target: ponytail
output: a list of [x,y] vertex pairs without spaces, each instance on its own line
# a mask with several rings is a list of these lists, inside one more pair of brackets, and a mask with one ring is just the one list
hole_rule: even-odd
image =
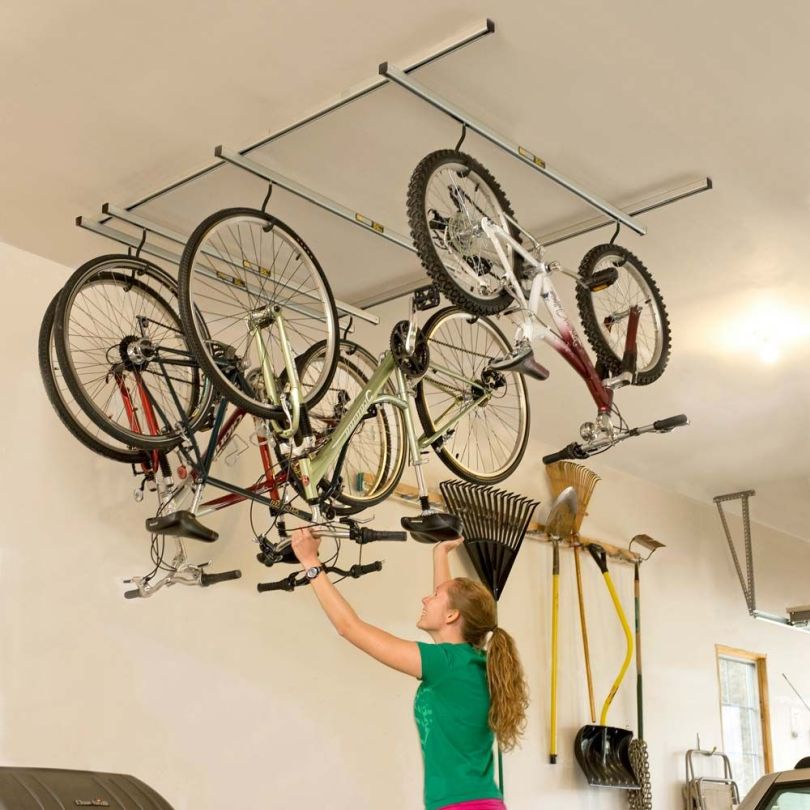
[[515,747],[525,728],[528,703],[528,690],[522,666],[514,640],[506,631],[497,626],[497,605],[491,593],[481,584],[466,578],[457,578],[451,581],[449,592],[451,606],[460,612],[462,620],[462,633],[464,641],[487,653],[487,674],[490,696],[489,725],[496,736],[501,751],[508,751]]

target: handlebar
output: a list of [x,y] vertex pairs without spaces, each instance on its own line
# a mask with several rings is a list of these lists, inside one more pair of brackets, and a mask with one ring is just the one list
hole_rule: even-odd
[[350,534],[350,539],[354,540],[360,544],[378,541],[407,541],[407,533],[403,531],[378,531],[362,527],[356,528]]
[[204,587],[221,582],[238,579],[241,578],[242,574],[240,570],[236,569],[236,570],[227,571],[216,573],[208,574],[204,572],[201,575],[200,585]]
[[[281,590],[291,592],[297,587],[307,585],[311,582],[304,574],[294,573],[279,581],[257,584],[258,593]],[[345,577],[351,577],[356,579],[366,574],[382,570],[383,564],[381,560],[366,564],[353,564],[348,571],[335,566],[324,566],[324,573],[335,573]]]
[[655,421],[649,425],[630,429],[612,438],[604,438],[586,446],[578,443],[571,443],[561,450],[543,457],[542,462],[547,465],[563,460],[572,459],[581,460],[609,448],[625,439],[651,432],[666,433],[680,426],[688,425],[689,421],[686,415],[682,414]]

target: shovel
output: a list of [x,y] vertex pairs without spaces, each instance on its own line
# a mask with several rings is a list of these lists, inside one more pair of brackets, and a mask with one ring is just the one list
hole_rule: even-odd
[[630,744],[633,736],[631,731],[606,725],[608,710],[620,686],[632,658],[633,650],[633,636],[608,571],[605,551],[600,546],[588,545],[588,550],[600,568],[624,632],[627,646],[626,653],[621,669],[602,707],[599,725],[586,725],[579,730],[575,739],[575,756],[590,785],[635,790],[640,788],[632,767],[629,754]]
[[550,741],[549,758],[551,765],[557,762],[557,698],[559,599],[559,542],[571,534],[574,526],[578,505],[576,491],[569,485],[558,495],[553,504],[546,522],[545,531],[553,546],[552,589],[552,648]]

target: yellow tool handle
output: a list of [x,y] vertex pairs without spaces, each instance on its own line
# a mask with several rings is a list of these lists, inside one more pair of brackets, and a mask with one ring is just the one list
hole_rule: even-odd
[[608,571],[604,571],[603,575],[624,631],[627,643],[627,649],[624,661],[621,669],[616,679],[613,684],[602,708],[600,720],[600,725],[606,726],[607,712],[619,688],[632,659],[633,653],[633,641],[632,632],[627,620]]
[[555,763],[557,755],[557,685],[558,663],[558,628],[559,606],[559,573],[554,573],[552,584],[552,659],[551,682],[551,714],[550,744],[549,751],[551,764]]
[[590,665],[589,642],[586,622],[586,618],[579,555],[579,547],[575,545],[574,550],[575,567],[580,617],[580,622],[584,656],[585,662],[591,723],[595,723],[596,715],[591,665]]

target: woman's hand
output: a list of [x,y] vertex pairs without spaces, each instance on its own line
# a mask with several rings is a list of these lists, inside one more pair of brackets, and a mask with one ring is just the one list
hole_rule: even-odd
[[434,546],[434,554],[440,550],[446,553],[448,553],[454,550],[464,542],[464,537],[459,537],[452,540],[442,541]]
[[293,531],[291,545],[293,552],[300,563],[306,568],[317,566],[320,562],[318,555],[320,540],[309,528],[301,528]]

